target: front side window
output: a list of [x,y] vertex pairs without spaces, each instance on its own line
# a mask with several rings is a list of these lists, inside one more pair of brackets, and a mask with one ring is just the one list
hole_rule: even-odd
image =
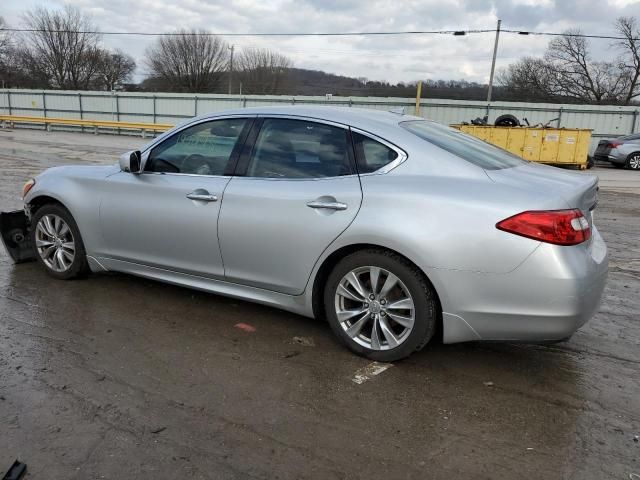
[[398,158],[398,153],[389,147],[364,135],[354,132],[354,141],[356,146],[358,169],[360,174],[373,172],[392,162]]
[[492,145],[455,129],[438,124],[434,122],[417,120],[399,123],[402,127],[426,141],[443,149],[475,165],[487,170],[495,170],[513,167],[526,164],[526,161],[507,151]]
[[346,129],[309,121],[282,119],[265,119],[254,146],[251,160],[246,175],[250,177],[271,178],[288,178],[295,179],[333,177],[351,174],[350,140]]
[[228,162],[239,147],[239,140],[248,120],[243,118],[223,119],[200,123],[176,133],[153,148],[145,165],[145,171],[150,172],[177,173],[203,175],[224,175]]

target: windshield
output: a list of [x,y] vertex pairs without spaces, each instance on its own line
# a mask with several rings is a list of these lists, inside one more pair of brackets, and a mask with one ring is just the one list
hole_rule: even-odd
[[452,128],[429,121],[419,121],[400,122],[401,126],[419,137],[469,162],[487,170],[495,170],[513,167],[525,164],[526,161],[507,151],[492,145]]

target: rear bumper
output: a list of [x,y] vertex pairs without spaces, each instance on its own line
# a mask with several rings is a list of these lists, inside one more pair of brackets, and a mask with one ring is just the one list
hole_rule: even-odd
[[17,211],[7,212],[0,213],[0,235],[3,244],[7,252],[15,263],[19,263],[30,260],[35,259],[34,251],[31,244],[29,232],[29,223],[26,214],[22,209]]
[[597,161],[603,162],[607,162],[619,164],[624,164],[626,161],[626,156],[624,155],[606,154],[595,154],[593,158]]
[[440,272],[439,280],[444,282],[446,293],[443,303],[444,343],[450,343],[472,340],[492,340],[534,342],[555,341],[569,337],[593,316],[599,307],[608,271],[608,258],[606,245],[594,226],[592,239],[586,244],[573,247],[564,247],[542,244],[515,270],[506,274],[490,274],[466,272]]

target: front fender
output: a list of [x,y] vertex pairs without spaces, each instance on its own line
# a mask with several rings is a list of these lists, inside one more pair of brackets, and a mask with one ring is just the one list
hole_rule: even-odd
[[48,170],[36,178],[36,183],[24,199],[27,210],[42,197],[48,197],[60,203],[70,212],[78,227],[87,253],[91,254],[102,243],[99,214],[99,206],[106,177],[120,170],[117,166],[100,167],[96,166],[86,166],[74,167],[59,167]]

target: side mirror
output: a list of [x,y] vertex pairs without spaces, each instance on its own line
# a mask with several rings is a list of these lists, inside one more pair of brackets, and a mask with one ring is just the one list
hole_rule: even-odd
[[120,167],[122,171],[135,174],[139,174],[141,169],[141,151],[131,151],[121,155],[119,161]]

